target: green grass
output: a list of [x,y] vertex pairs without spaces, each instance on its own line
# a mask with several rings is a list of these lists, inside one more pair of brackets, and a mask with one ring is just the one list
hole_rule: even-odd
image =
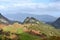
[[14,33],[12,32],[16,31],[14,32],[18,34],[23,33],[23,28],[17,28],[11,27],[7,26],[9,27],[4,27],[3,30],[7,32],[8,31]]
[[[50,25],[42,23],[38,24],[34,24],[27,27],[27,28],[31,30],[35,30],[40,31],[40,32],[45,34],[46,35],[48,36],[46,37],[55,36],[60,36],[60,33],[57,29]],[[24,32],[23,29],[23,28],[18,27],[16,28],[12,26],[6,26],[8,27],[4,27],[3,30],[6,31],[10,31],[10,32],[14,30],[17,34],[19,34],[20,39],[18,40],[43,40],[41,38],[35,35],[32,35]]]
[[6,27],[5,26],[4,31],[8,32],[6,31],[12,31],[14,28],[16,32],[16,34],[19,34],[19,40],[42,40],[40,37],[36,36],[23,32],[23,29],[22,28],[18,28],[10,27]]
[[28,34],[29,33],[23,33],[19,35],[21,36],[20,39],[23,40],[42,40],[40,37]]
[[27,28],[31,30],[35,29],[33,30],[38,30],[42,33],[46,34],[48,37],[51,36],[60,36],[60,33],[57,29],[50,25],[42,23],[38,24],[31,25]]

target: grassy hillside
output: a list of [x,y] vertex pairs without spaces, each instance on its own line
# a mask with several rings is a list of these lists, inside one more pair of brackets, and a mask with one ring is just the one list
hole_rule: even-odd
[[[18,23],[16,23],[12,25],[4,26],[2,28],[3,29],[3,32],[9,32],[9,34],[10,36],[8,36],[10,38],[11,37],[12,38],[12,35],[15,35],[11,33],[14,33],[17,34],[19,39],[16,40],[45,40],[45,39],[43,39],[44,38],[43,35],[47,35],[44,37],[47,38],[49,40],[48,38],[50,38],[51,36],[57,36],[57,37],[60,37],[60,32],[52,26],[47,24],[45,24],[41,22],[39,24],[32,24],[32,23],[29,23],[27,24],[25,23],[25,24],[18,24]],[[4,35],[0,35],[1,36],[4,38],[4,35],[7,36],[4,34]],[[37,32],[37,33],[34,33],[34,31]],[[37,33],[40,35],[37,35]],[[26,33],[25,31],[27,31]],[[34,31],[31,30],[34,30]],[[31,33],[33,33],[31,34]],[[0,38],[1,39],[1,37]],[[4,39],[4,40],[6,40]],[[32,31],[32,32],[31,31]],[[39,32],[38,32],[39,31]],[[31,32],[31,33],[30,32]],[[8,33],[7,33],[8,34]],[[52,38],[53,39],[53,38]]]
[[32,29],[37,30],[38,30],[42,33],[46,34],[48,36],[60,36],[60,35],[59,31],[52,26],[51,26],[47,24],[31,24],[33,25],[29,25],[31,26],[27,28],[34,30]]

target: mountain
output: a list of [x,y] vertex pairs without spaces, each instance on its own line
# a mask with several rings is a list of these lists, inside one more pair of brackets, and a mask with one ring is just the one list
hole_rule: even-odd
[[4,16],[0,13],[0,24],[12,24],[16,22],[21,23],[17,21],[15,21],[10,20]]
[[[54,36],[55,38],[58,37],[59,38],[60,37],[60,32],[55,28],[53,26],[40,22],[37,24],[34,23],[32,24],[32,23],[28,23],[27,24],[25,23],[25,24],[18,24],[18,23],[15,23],[15,24],[10,25],[3,28],[3,30],[6,32],[8,31],[8,32],[12,32],[10,33],[11,37],[14,33],[18,35],[17,37],[20,38],[20,40],[42,40],[42,38],[45,38],[45,40],[46,40],[46,38],[50,38],[50,37],[53,37],[54,40]],[[49,39],[52,40],[52,39]],[[30,19],[30,18],[29,18]],[[35,20],[35,19],[34,20]],[[29,22],[29,21],[28,21]],[[5,34],[6,35],[6,34]],[[9,36],[8,37],[9,37]],[[56,36],[56,37],[55,37]],[[57,40],[57,39],[56,40]]]
[[[0,38],[1,40],[3,39],[4,40],[6,39],[6,40],[48,40],[48,38],[50,38],[50,40],[52,40],[52,38],[58,40],[58,38],[60,39],[60,31],[53,26],[52,26],[43,22],[38,20],[37,18],[35,18],[36,16],[34,17],[29,16],[25,18],[25,20],[23,21],[23,24],[20,24],[20,22],[19,21],[12,21],[6,18],[6,16],[5,17],[4,16],[0,14],[0,23],[11,24],[11,23],[15,23],[11,25],[7,25],[7,26],[3,27],[0,29],[0,34],[1,35]],[[18,20],[18,16],[17,15],[16,16],[14,15],[13,16],[17,17]],[[21,15],[23,18],[24,16]],[[11,14],[10,16],[12,18]],[[21,19],[20,17],[19,18]],[[60,17],[59,20],[60,20]],[[2,21],[2,20],[4,20]],[[15,19],[14,19],[15,20]],[[17,23],[18,22],[18,23]],[[51,37],[51,38],[50,37]]]
[[0,23],[6,24],[10,24],[10,21],[0,13]]
[[27,17],[24,21],[23,23],[38,23],[41,22],[33,17]]
[[[14,14],[6,14],[4,15],[3,13],[3,15],[12,20],[15,20],[23,22],[24,20],[25,19],[27,18],[25,17],[33,17],[40,21],[47,22],[52,22],[56,20],[58,18],[48,15],[38,15],[30,14],[24,13],[26,14],[22,13],[18,13]],[[13,15],[14,15],[14,16],[13,17]]]
[[57,19],[57,20],[52,23],[52,25],[56,27],[56,28],[60,28],[60,18]]

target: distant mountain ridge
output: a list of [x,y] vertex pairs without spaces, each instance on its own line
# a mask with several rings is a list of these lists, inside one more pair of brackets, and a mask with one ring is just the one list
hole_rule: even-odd
[[[23,22],[26,18],[27,17],[33,17],[40,21],[45,22],[52,22],[56,20],[58,18],[48,15],[38,15],[30,14],[24,13],[26,14],[22,13],[17,13],[15,14],[7,14],[3,15],[10,19],[19,21]],[[14,16],[13,17],[13,15],[14,15]]]
[[[60,28],[60,19],[59,17],[56,21],[56,17],[55,19],[53,18],[55,20],[51,21],[52,20],[52,16],[51,18],[50,16],[51,19],[49,19],[50,18],[47,16],[42,18],[42,16],[41,16],[42,19],[38,19],[40,18],[40,16],[34,16],[36,17],[32,16],[34,17],[29,16],[25,18],[23,22],[12,20],[10,20],[1,14],[0,15],[0,24],[12,24],[17,23],[22,24],[26,23],[24,24],[28,23],[27,24],[29,23],[36,24],[42,23],[54,26],[56,28]],[[43,19],[46,18],[47,18],[47,20],[45,19],[44,21]],[[48,22],[45,21],[49,21],[48,20],[51,20]],[[18,17],[17,14],[16,16]],[[24,17],[24,16],[23,15],[23,17]],[[20,19],[21,19],[21,18],[20,17]]]
[[[58,18],[58,19],[52,16],[49,16],[49,15],[31,15],[31,14],[29,15],[29,14],[16,15],[15,13],[14,17],[13,17],[13,15],[7,15],[7,19],[6,16],[4,16],[0,13],[0,23],[3,23],[3,24],[13,24],[13,23],[19,23],[19,24],[22,24],[22,23],[39,23],[39,22],[43,22],[53,26],[52,25],[55,26],[56,28],[60,28],[60,18]],[[15,20],[8,19],[8,16],[10,16],[11,18],[17,17],[17,20],[16,21]],[[20,21],[20,20],[23,20],[23,22]],[[56,19],[57,19],[57,20]],[[19,20],[19,21],[18,20]],[[56,20],[56,21],[55,20]]]

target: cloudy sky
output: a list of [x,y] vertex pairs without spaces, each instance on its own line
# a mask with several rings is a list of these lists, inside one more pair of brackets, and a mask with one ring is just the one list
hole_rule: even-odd
[[26,13],[33,14],[42,15],[46,14],[51,15],[58,17],[60,17],[60,0],[0,0],[0,13],[5,14],[11,14],[22,13]]

